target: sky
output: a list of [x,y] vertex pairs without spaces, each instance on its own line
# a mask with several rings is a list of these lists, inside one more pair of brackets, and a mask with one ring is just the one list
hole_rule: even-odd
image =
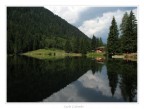
[[69,23],[75,26],[76,27],[86,35],[91,38],[94,34],[96,37],[101,37],[103,41],[104,42],[106,43],[109,31],[109,27],[110,27],[113,16],[115,17],[118,27],[119,28],[120,23],[121,25],[122,18],[125,12],[129,12],[128,13],[132,10],[137,18],[137,7],[96,7],[78,6],[46,6],[44,7],[51,11],[55,14],[64,19]]

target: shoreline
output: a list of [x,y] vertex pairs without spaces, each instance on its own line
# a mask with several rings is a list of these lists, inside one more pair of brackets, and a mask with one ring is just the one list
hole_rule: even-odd
[[121,59],[135,61],[137,61],[137,53],[127,53],[129,54],[124,53],[121,55],[113,55],[112,58]]

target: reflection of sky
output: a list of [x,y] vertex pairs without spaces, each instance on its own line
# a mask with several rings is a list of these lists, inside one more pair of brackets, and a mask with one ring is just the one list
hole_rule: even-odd
[[90,102],[99,101],[123,101],[120,89],[118,84],[114,95],[112,98],[111,89],[109,86],[109,81],[107,75],[106,66],[103,66],[101,73],[100,72],[96,72],[94,75],[91,70],[88,71],[76,81],[70,84],[63,89],[60,90],[60,91],[53,94],[49,97],[45,99],[44,100],[44,101],[59,102],[59,101],[64,102],[85,102],[92,101]]

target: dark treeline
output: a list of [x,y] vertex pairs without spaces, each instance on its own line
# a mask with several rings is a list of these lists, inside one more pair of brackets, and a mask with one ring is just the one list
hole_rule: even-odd
[[[69,44],[69,48],[68,52],[81,52],[87,50],[88,51],[92,48],[89,46],[91,43],[91,39],[90,39],[84,34],[75,27],[71,25],[63,19],[54,14],[48,10],[42,7],[8,7],[7,10],[7,50],[8,54],[14,54],[35,50],[41,48],[49,48],[66,49],[67,44]],[[84,50],[83,49],[83,48],[79,45],[84,46]],[[68,41],[70,43],[65,43]]]
[[117,22],[116,21],[114,17],[113,17],[109,31],[109,33],[107,41],[107,49],[109,54],[126,53],[132,53],[137,52],[137,21],[135,16],[133,12],[131,11],[129,15],[126,11],[122,19],[122,22],[120,26],[120,30],[118,30]]
[[97,48],[101,46],[104,46],[104,44],[101,38],[102,37],[98,38],[93,35],[92,39],[90,40],[83,39],[78,37],[73,39],[71,42],[69,39],[66,41],[64,50],[68,53],[70,52],[79,53],[86,54],[86,53],[91,51],[95,51],[96,49]]
[[98,38],[93,35],[91,43],[91,49],[94,50],[99,47],[104,45],[102,40],[100,36],[100,38]]

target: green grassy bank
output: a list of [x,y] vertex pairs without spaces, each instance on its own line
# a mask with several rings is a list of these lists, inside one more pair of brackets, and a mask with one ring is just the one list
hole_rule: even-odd
[[[67,53],[63,50],[53,49],[40,49],[32,51],[31,51],[24,53],[20,54],[23,55],[35,58],[42,59],[52,59],[63,58],[67,56],[74,57],[78,56],[82,56],[82,54],[78,53]],[[100,53],[101,54],[98,54],[94,52],[90,52],[86,54],[87,57],[92,58],[100,57],[104,57],[104,54]]]

